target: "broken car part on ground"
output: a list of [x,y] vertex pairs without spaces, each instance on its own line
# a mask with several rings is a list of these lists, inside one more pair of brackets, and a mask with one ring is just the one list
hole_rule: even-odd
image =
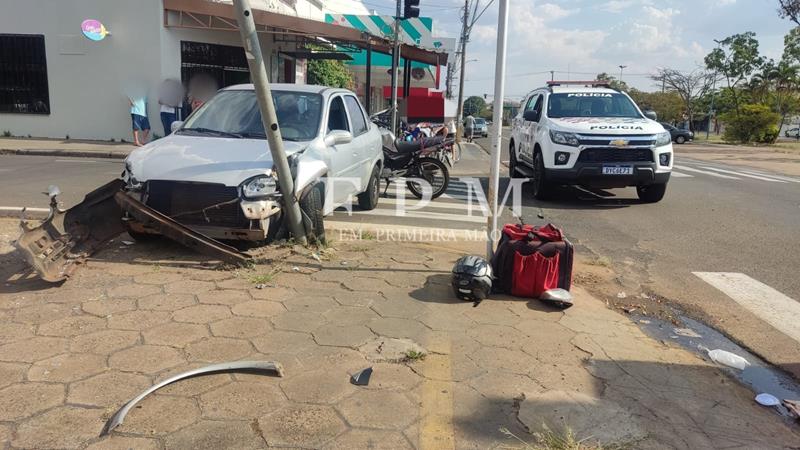
[[177,381],[198,376],[226,372],[254,372],[266,374],[273,374],[277,377],[283,377],[283,369],[280,363],[263,361],[240,361],[216,364],[188,371],[166,379],[152,386],[122,406],[106,423],[100,434],[101,437],[107,435],[115,428],[122,423],[129,410],[146,396],[167,385]]
[[117,178],[86,195],[82,202],[67,210],[61,210],[58,205],[58,188],[50,188],[50,214],[39,225],[31,226],[25,218],[23,209],[21,224],[22,233],[15,245],[30,265],[44,281],[59,282],[69,277],[81,263],[108,241],[126,230],[124,220],[133,218],[161,234],[199,252],[229,263],[244,263],[250,258],[233,248],[190,229],[129,196],[124,192],[125,182]]

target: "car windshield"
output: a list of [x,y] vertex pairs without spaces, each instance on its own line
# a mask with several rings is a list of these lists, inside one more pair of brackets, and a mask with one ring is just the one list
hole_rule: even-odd
[[[182,134],[198,134],[223,137],[262,138],[266,137],[256,96],[254,90],[229,90],[220,92],[193,114],[177,133]],[[274,91],[272,93],[282,137],[288,141],[306,141],[314,139],[318,135],[322,106],[322,97],[318,94],[304,92]]]
[[481,125],[485,125],[486,123],[485,119],[480,118],[476,118],[475,120],[475,124]]
[[584,117],[592,117],[603,118],[607,117],[624,118],[642,118],[641,114],[631,100],[626,96],[620,93],[594,92],[579,92],[577,93],[559,93],[550,95],[547,110],[547,116],[551,118]]

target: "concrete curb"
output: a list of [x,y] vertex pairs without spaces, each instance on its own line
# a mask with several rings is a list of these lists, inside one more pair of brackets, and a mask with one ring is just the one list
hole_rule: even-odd
[[79,157],[88,158],[123,159],[127,157],[129,153],[117,151],[104,151],[82,150],[45,149],[6,149],[0,149],[0,155],[18,155],[41,156]]
[[[43,220],[49,215],[49,208],[29,208],[25,209],[25,218]],[[9,218],[18,219],[24,207],[12,207],[0,206],[0,218]]]

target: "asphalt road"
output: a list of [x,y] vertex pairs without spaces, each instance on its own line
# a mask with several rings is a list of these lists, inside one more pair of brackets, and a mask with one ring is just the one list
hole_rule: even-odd
[[[526,187],[522,214],[528,223],[552,222],[563,228],[580,252],[604,258],[619,276],[621,290],[634,297],[645,291],[669,300],[691,315],[703,319],[766,358],[800,374],[800,347],[797,336],[789,337],[800,318],[771,300],[782,295],[794,306],[800,298],[800,180],[792,177],[691,160],[679,155],[675,157],[677,166],[664,200],[656,204],[640,204],[633,188],[593,192],[577,188],[561,188],[553,201],[535,201]],[[85,193],[118,175],[122,168],[122,161],[0,155],[0,206],[47,206],[47,197],[41,194],[50,184],[60,185],[66,207],[78,202]],[[382,199],[377,212],[359,212],[343,219],[338,211],[334,220],[435,227],[481,228],[486,220],[465,216],[465,188],[472,179],[485,186],[489,167],[489,156],[473,145],[465,151],[464,160],[455,166],[453,189],[427,207],[402,217],[393,216],[396,198]],[[742,274],[754,282],[726,290],[703,279],[693,272]],[[754,308],[753,292],[761,292],[763,312],[774,315],[769,318]],[[760,283],[775,291],[752,290],[754,283]],[[507,209],[501,222],[516,222]],[[504,167],[500,175],[508,175]]]

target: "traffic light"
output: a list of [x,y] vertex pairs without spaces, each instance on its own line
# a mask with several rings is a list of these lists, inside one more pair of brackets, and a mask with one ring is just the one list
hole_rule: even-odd
[[420,13],[419,8],[420,0],[405,0],[404,7],[404,11],[403,18],[407,19],[410,18],[415,18],[419,17]]

